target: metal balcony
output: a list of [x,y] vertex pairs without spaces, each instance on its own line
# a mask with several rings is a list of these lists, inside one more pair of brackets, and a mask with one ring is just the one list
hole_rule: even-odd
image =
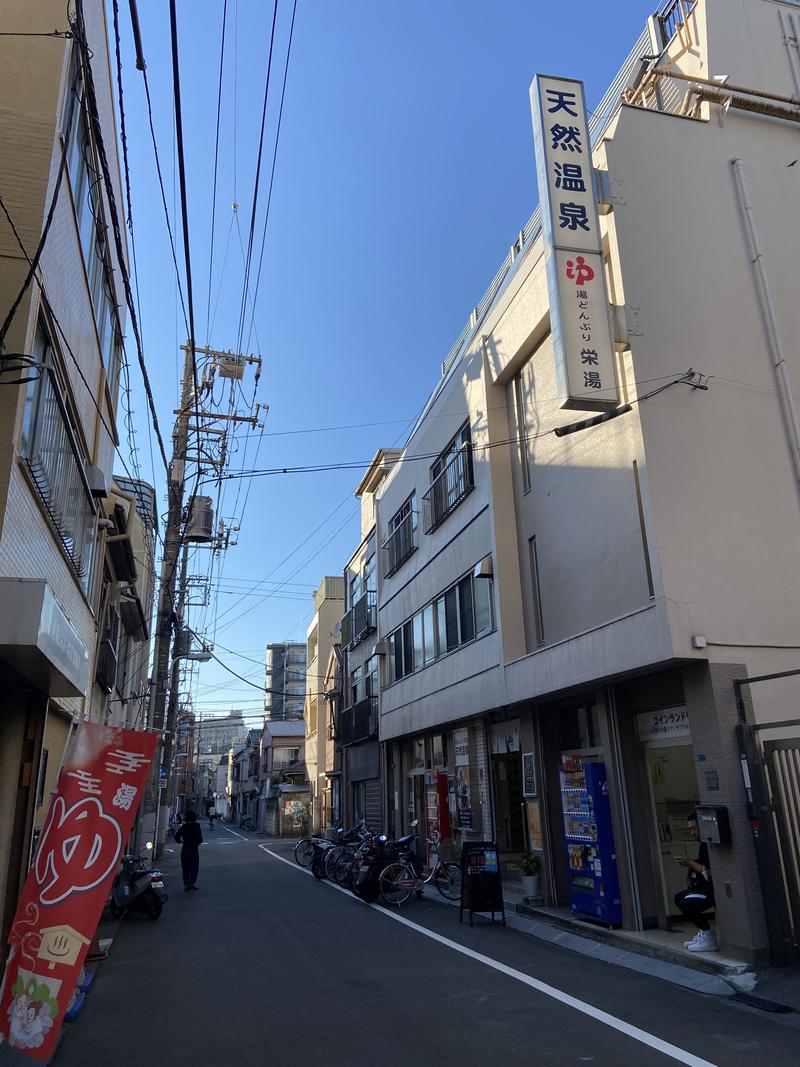
[[376,605],[376,592],[367,590],[355,603],[342,619],[342,643],[345,650],[353,647],[365,638],[368,634],[376,629],[377,622]]
[[349,708],[343,710],[341,716],[341,743],[343,747],[378,737],[378,698],[370,695]]
[[425,533],[429,533],[436,529],[455,509],[474,487],[473,463],[471,446],[465,444],[454,456],[432,483],[430,488],[423,498],[423,517]]
[[390,577],[417,548],[417,513],[412,511],[397,525],[392,533],[382,544],[384,577]]

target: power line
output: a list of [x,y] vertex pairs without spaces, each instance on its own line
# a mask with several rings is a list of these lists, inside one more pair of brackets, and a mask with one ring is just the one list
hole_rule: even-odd
[[210,345],[210,330],[211,296],[213,269],[218,168],[220,123],[223,80],[227,10],[228,0],[224,0],[223,8],[217,102],[214,160],[213,189],[212,196],[208,289],[206,323],[206,344]]
[[297,0],[294,0],[287,49],[276,132],[266,209],[265,214],[257,275],[252,304],[253,307],[248,335],[247,346],[249,346],[255,315],[255,309],[260,283],[273,190],[277,155],[280,136],[286,88],[293,38],[297,5]]
[[76,0],[76,17],[72,29],[83,59],[85,94],[88,116],[101,165],[117,255],[117,265],[120,272],[137,348],[137,354],[148,404],[165,469],[169,473],[169,463],[160,429],[148,372],[146,366],[130,282],[126,266],[116,201],[100,123],[91,65],[91,57],[85,34],[83,11],[83,0]]
[[277,17],[278,0],[274,1],[265,85],[258,147],[256,171],[254,183],[247,251],[238,331],[237,336],[237,351],[241,350],[244,331],[244,324],[246,316],[246,306],[249,287],[249,279],[258,200],[268,97]]

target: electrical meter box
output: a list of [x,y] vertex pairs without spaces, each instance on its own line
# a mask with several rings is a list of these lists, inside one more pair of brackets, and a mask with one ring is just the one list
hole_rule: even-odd
[[731,833],[727,806],[717,806],[701,805],[696,808],[700,840],[709,843],[719,845],[727,845],[731,843]]

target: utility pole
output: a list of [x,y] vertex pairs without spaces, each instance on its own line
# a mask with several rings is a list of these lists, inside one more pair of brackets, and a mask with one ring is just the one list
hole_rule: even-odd
[[[152,726],[162,734],[161,765],[167,767],[169,777],[173,778],[172,763],[175,724],[174,719],[165,721],[170,651],[173,626],[177,564],[181,543],[181,532],[185,486],[185,461],[188,442],[190,401],[193,385],[192,344],[184,346],[185,354],[179,408],[173,433],[173,451],[170,466],[168,486],[168,514],[164,537],[164,546],[160,582],[160,594],[155,633],[153,661],[154,665]],[[159,790],[158,839],[155,843],[157,858],[162,854],[168,822],[168,799],[162,795],[172,790]]]
[[[183,530],[187,462],[197,464],[198,476],[202,465],[223,469],[227,456],[227,429],[212,426],[216,421],[224,424],[245,423],[257,428],[260,404],[256,404],[254,413],[249,416],[200,410],[201,394],[212,389],[215,372],[219,368],[220,377],[241,380],[246,364],[257,364],[256,385],[260,376],[262,363],[261,356],[247,356],[205,348],[196,348],[191,340],[181,349],[185,352],[179,404],[173,434],[173,451],[170,464],[168,488],[168,510],[161,572],[159,601],[154,640],[151,724],[162,736],[161,765],[167,768],[167,788],[160,790],[157,826],[156,856],[162,855],[168,822],[169,808],[175,787],[174,748],[178,701],[178,660],[187,657],[188,650],[172,648],[172,635],[182,623],[185,600],[188,538]],[[199,355],[212,362],[209,376],[196,383],[196,359]],[[216,460],[203,446],[203,435],[219,440],[219,455]],[[196,453],[189,455],[190,421],[193,417],[197,434]],[[176,601],[178,559],[182,546],[184,550],[179,596]],[[210,653],[205,652],[188,658],[210,658]],[[169,663],[172,650],[172,671]]]

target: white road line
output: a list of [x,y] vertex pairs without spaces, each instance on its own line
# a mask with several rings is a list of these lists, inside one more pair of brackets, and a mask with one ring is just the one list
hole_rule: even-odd
[[244,840],[249,840],[245,836],[238,833],[225,826],[222,826],[222,829],[226,830],[227,832],[232,834],[235,836]]
[[[415,923],[381,906],[372,903],[369,907],[388,918],[405,926],[453,950],[530,987],[597,1021],[689,1067],[714,1067],[714,1064],[655,1036],[646,1031],[522,972]],[[297,870],[310,875],[310,871],[300,868],[295,862],[272,851],[263,844],[258,846],[269,855]],[[328,881],[328,885],[352,897],[348,890]]]

